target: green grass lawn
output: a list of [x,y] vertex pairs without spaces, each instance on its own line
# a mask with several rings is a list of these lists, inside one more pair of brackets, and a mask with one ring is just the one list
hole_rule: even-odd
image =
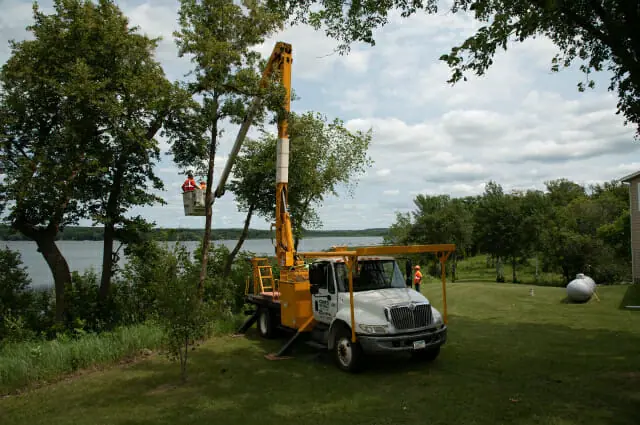
[[[261,424],[368,424],[555,424],[638,424],[640,420],[640,313],[618,309],[627,287],[604,287],[599,289],[600,300],[581,305],[563,304],[564,288],[536,287],[534,297],[529,295],[530,285],[457,283],[448,285],[449,323],[449,341],[434,364],[415,363],[402,356],[373,359],[364,374],[352,375],[341,372],[323,355],[318,355],[310,349],[301,349],[293,360],[267,361],[263,356],[279,347],[282,341],[264,341],[255,337],[255,329],[242,338],[222,337],[211,340],[193,352],[189,382],[183,385],[178,384],[179,367],[157,356],[126,367],[120,366],[71,379],[0,401],[0,420],[1,424]],[[437,306],[441,306],[439,285],[430,282],[423,289]]]

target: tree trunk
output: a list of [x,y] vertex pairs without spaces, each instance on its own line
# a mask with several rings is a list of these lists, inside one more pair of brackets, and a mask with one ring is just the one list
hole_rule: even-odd
[[452,281],[454,284],[456,279],[457,265],[457,254],[455,251],[453,254],[453,260],[451,274]]
[[71,273],[67,262],[55,242],[58,230],[58,221],[50,223],[46,228],[38,228],[27,223],[23,216],[19,216],[12,224],[13,227],[27,237],[36,242],[38,251],[42,254],[52,274],[54,281],[56,300],[56,306],[55,319],[58,324],[63,323],[65,311],[65,292],[66,286],[71,284]]
[[101,306],[109,295],[113,264],[113,246],[115,231],[115,222],[119,219],[118,214],[118,203],[122,188],[122,182],[124,171],[122,166],[118,164],[115,171],[113,182],[106,205],[103,241],[103,252],[102,271],[98,302]]
[[[205,206],[206,216],[205,225],[202,248],[202,265],[198,287],[198,293],[201,300],[204,295],[204,284],[207,274],[208,252],[210,244],[212,217],[212,195],[213,177],[215,157],[217,146],[218,125],[216,116],[213,120],[211,131],[211,140],[209,148],[209,156],[207,176],[207,184],[205,196]],[[217,103],[218,97],[214,95],[214,105],[217,115]]]
[[107,222],[104,227],[103,244],[102,272],[98,301],[101,306],[107,298],[110,290],[110,282],[112,271],[113,261],[113,257],[112,253],[113,247],[115,229],[112,222]]
[[66,286],[71,284],[71,273],[67,262],[55,242],[55,237],[43,232],[38,234],[34,239],[38,247],[38,251],[41,252],[51,271],[54,278],[56,299],[56,305],[55,318],[57,323],[61,323],[64,321],[65,307],[65,290]]
[[226,277],[230,275],[232,264],[241,247],[246,239],[255,205],[251,204],[249,207],[247,214],[242,232],[238,241],[234,248],[230,253],[227,258],[224,269],[223,276]]
[[514,257],[512,257],[512,283],[517,283],[516,264],[516,258]]

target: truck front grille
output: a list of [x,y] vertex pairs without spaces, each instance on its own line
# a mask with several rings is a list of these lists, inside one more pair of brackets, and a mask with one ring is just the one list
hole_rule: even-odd
[[412,310],[408,305],[389,307],[390,318],[394,327],[399,330],[405,330],[421,328],[428,326],[432,323],[432,312],[430,304],[414,304],[414,309]]

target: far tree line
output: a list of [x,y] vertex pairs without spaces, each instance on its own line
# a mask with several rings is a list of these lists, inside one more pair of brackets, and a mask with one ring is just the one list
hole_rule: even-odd
[[487,182],[483,195],[454,198],[447,195],[419,195],[414,199],[415,211],[408,213],[399,213],[385,240],[389,243],[456,243],[457,249],[453,261],[480,253],[488,254],[496,265],[496,281],[505,282],[501,266],[509,262],[513,270],[510,281],[518,283],[518,267],[537,258],[541,270],[561,273],[567,284],[578,273],[587,273],[599,283],[609,284],[630,281],[631,267],[629,188],[616,180],[586,187],[564,178],[545,182],[545,190],[534,190],[505,192],[501,185],[493,181]]

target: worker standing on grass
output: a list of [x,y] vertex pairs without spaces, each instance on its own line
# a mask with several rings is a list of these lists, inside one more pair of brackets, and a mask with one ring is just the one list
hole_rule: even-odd
[[420,286],[422,278],[422,275],[420,271],[420,266],[418,265],[415,266],[414,281],[414,286],[416,291],[420,292]]
[[191,192],[195,190],[196,186],[196,182],[191,172],[189,172],[187,178],[183,184],[182,187],[183,192]]

